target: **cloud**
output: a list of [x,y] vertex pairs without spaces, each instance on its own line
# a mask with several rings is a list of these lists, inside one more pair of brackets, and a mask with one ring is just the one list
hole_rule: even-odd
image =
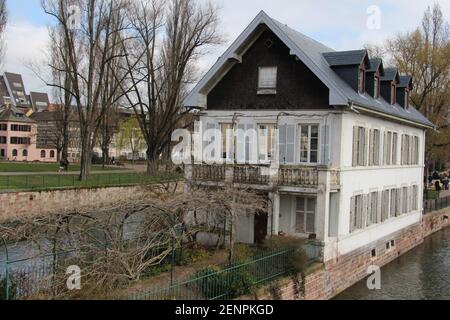
[[2,70],[5,71],[22,74],[27,92],[34,91],[49,92],[49,88],[26,66],[32,63],[42,63],[46,57],[45,50],[48,44],[49,38],[47,27],[43,26],[37,26],[24,21],[21,21],[8,24],[5,35],[6,47],[6,52],[4,60],[2,64]]

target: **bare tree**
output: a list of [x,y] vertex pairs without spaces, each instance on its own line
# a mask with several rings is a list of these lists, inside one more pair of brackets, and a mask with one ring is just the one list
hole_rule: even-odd
[[3,35],[6,28],[8,17],[7,9],[6,4],[6,0],[0,0],[0,61],[2,61],[5,53],[5,45]]
[[157,171],[157,164],[162,154],[169,145],[172,132],[179,126],[183,118],[191,110],[181,109],[181,102],[187,91],[187,84],[192,83],[197,59],[203,54],[208,47],[219,43],[221,39],[217,29],[218,23],[217,8],[211,4],[201,5],[193,0],[174,0],[170,1],[151,0],[147,1],[134,1],[130,7],[129,18],[131,25],[132,40],[124,49],[126,55],[124,59],[124,65],[128,72],[127,83],[122,88],[129,106],[135,112],[147,146],[147,170],[150,175]]
[[[129,1],[124,0],[79,0],[75,1],[65,0],[42,0],[42,5],[46,13],[56,20],[57,27],[61,28],[63,36],[61,46],[54,52],[62,57],[63,67],[50,63],[51,69],[63,74],[65,79],[64,84],[53,81],[47,85],[61,89],[68,93],[72,97],[76,111],[80,134],[81,150],[81,161],[80,180],[87,180],[91,165],[93,150],[97,141],[103,118],[108,112],[110,107],[120,98],[116,96],[117,89],[121,80],[116,72],[115,83],[111,85],[111,66],[120,56],[120,50],[123,46],[122,32],[127,28],[124,11]],[[77,16],[70,10],[77,8]],[[78,25],[74,26],[74,20]]]

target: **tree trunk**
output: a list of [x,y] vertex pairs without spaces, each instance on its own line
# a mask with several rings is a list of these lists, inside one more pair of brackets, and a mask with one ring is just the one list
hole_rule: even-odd
[[149,149],[147,151],[147,175],[156,175],[158,172],[158,158],[157,153]]
[[79,180],[83,182],[87,182],[89,176],[92,160],[92,152],[90,148],[90,145],[89,140],[91,140],[86,137],[84,137],[83,136],[81,148],[82,147],[81,153],[80,172]]

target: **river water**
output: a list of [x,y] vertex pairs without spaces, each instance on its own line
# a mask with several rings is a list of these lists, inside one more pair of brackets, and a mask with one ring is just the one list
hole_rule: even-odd
[[367,287],[366,280],[361,281],[335,298],[337,300],[450,300],[450,227],[427,238],[424,243],[381,269],[381,290],[370,291]]

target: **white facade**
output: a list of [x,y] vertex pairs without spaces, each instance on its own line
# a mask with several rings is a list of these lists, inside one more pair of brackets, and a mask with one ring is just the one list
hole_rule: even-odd
[[[281,113],[274,111],[207,111],[200,119],[199,132],[204,138],[203,143],[198,143],[198,151],[195,162],[198,166],[202,163],[244,166],[252,167],[265,166],[269,175],[273,168],[319,168],[317,185],[309,186],[300,186],[279,184],[275,187],[269,182],[268,195],[272,202],[267,225],[267,235],[286,234],[305,238],[312,234],[325,245],[324,259],[328,260],[375,242],[380,239],[421,221],[422,208],[425,129],[371,115],[348,111],[329,111],[288,111]],[[408,208],[406,213],[395,216],[388,216],[386,220],[376,222],[359,230],[351,231],[351,199],[355,196],[378,192],[377,212],[379,216],[383,207],[382,191],[407,187],[409,193],[415,185],[416,198],[408,194]],[[261,147],[265,148],[265,142],[261,143],[258,128],[260,124],[271,125],[280,128],[285,125],[292,125],[294,139],[293,147],[294,162],[284,162],[281,156],[268,161],[254,156],[249,159],[241,155],[243,148],[239,148],[238,128],[257,128],[253,143],[247,143],[247,150],[252,149],[259,156]],[[353,155],[353,134],[355,126],[365,127],[369,133],[373,128],[380,131],[379,157],[380,165],[354,166]],[[383,163],[384,151],[384,132],[395,132],[398,138],[397,147],[397,162],[401,163],[402,147],[401,138],[404,133],[419,138],[418,165],[387,165]],[[301,128],[310,125],[318,125],[318,154],[316,162],[301,162]],[[253,243],[255,238],[255,216],[242,217],[238,225],[238,237],[240,242]],[[220,128],[224,124],[229,124],[228,129],[235,128],[228,136],[222,136]],[[330,172],[338,172],[338,182],[335,186],[330,181]],[[215,147],[215,151],[209,158],[204,152],[208,144]],[[280,154],[280,144],[275,144],[275,153]],[[264,186],[254,184],[252,188],[264,190]],[[214,137],[207,130],[213,128],[217,129]],[[417,203],[417,210],[410,203],[414,199]],[[225,148],[231,151],[223,159]],[[299,230],[299,226],[305,228],[303,232]],[[368,154],[369,144],[364,151]],[[313,212],[308,210],[313,207]],[[364,215],[368,214],[366,209]]]

